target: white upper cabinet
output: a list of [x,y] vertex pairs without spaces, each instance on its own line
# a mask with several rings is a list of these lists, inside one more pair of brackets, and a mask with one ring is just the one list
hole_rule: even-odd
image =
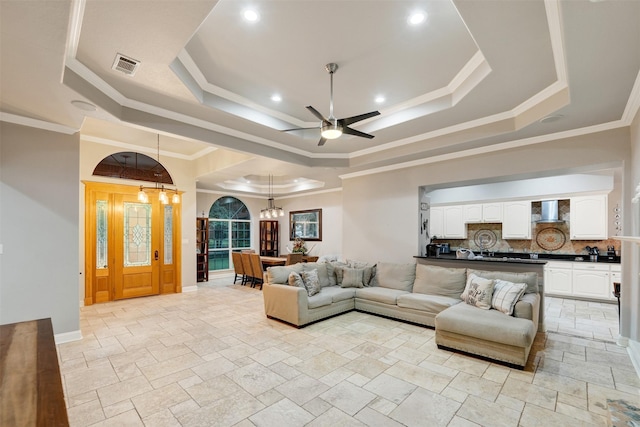
[[570,199],[570,238],[573,240],[594,240],[607,239],[607,195],[595,195],[576,197]]
[[432,238],[436,237],[440,238],[444,237],[444,207],[433,207],[433,205],[430,209],[429,232],[430,237]]
[[483,216],[483,204],[468,204],[463,206],[463,214],[465,223],[478,223],[482,222]]
[[502,235],[503,239],[532,239],[531,212],[531,201],[513,201],[503,203]]
[[452,206],[444,206],[444,233],[443,237],[448,238],[463,239],[467,237],[466,226],[465,221],[464,223],[463,205],[456,205]]
[[498,223],[503,221],[503,203],[499,202],[494,203],[484,203],[482,206],[482,214],[483,222],[489,222]]
[[490,223],[502,222],[503,216],[503,205],[500,201],[496,203],[472,204],[463,205],[463,217],[465,223],[480,223],[484,222],[487,223],[492,222]]

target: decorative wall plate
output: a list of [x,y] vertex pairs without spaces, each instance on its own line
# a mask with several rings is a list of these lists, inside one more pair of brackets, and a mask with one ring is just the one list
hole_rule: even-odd
[[552,227],[541,230],[536,237],[536,242],[540,248],[545,250],[552,251],[560,249],[566,242],[566,236],[564,232],[557,228]]
[[477,231],[474,236],[474,242],[478,248],[483,249],[489,249],[493,247],[497,242],[497,236],[493,231],[485,229]]

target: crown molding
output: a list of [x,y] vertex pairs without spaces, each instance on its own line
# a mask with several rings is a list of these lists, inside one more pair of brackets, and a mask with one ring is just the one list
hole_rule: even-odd
[[79,129],[74,128],[54,123],[31,118],[13,114],[2,112],[0,112],[0,121],[16,124],[29,127],[71,135],[79,132]]

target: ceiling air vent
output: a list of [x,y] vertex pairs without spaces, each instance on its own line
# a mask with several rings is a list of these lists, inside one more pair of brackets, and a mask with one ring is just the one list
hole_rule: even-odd
[[118,53],[115,58],[112,69],[122,72],[128,75],[133,76],[137,70],[141,62]]

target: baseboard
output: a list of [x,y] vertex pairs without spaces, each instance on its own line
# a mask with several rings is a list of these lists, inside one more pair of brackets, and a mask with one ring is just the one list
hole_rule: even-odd
[[198,289],[197,285],[192,285],[194,286],[183,286],[182,289],[182,293],[193,292],[197,291]]
[[83,338],[80,330],[75,330],[77,331],[68,332],[64,333],[56,334],[54,336],[55,343],[56,345],[69,342],[81,340]]
[[628,351],[629,356],[639,378],[640,378],[640,342],[632,340],[628,340],[627,353]]

